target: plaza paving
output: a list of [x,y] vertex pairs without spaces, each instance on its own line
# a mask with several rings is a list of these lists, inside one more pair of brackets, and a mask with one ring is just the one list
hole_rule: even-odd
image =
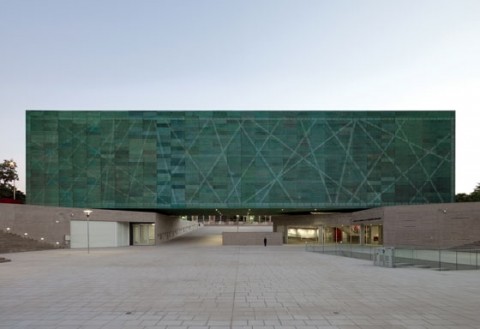
[[222,246],[218,227],[203,227],[197,231],[160,246],[92,249],[88,255],[86,250],[57,250],[7,254],[13,262],[0,264],[0,328],[53,328],[57,329],[158,328],[220,329],[227,328],[269,329],[327,329],[368,329],[480,328],[480,271],[459,271],[443,272],[413,268],[392,269],[375,267],[368,261],[305,252],[302,246]]

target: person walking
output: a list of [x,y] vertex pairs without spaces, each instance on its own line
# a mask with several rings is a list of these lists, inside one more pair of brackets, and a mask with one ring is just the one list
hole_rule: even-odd
[[267,244],[267,239],[265,236],[264,241],[264,245],[266,248]]

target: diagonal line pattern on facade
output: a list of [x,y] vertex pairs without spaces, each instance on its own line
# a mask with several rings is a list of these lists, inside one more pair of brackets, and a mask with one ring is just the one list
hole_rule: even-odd
[[[216,136],[221,146],[221,153],[218,154],[214,162],[206,173],[203,173],[199,166],[196,163],[194,159],[187,150],[188,157],[196,167],[203,178],[198,187],[196,191],[191,195],[190,202],[205,184],[207,185],[215,195],[220,203],[222,202],[221,198],[216,192],[214,188],[210,182],[209,179],[215,167],[223,157],[224,161],[225,159],[225,163],[227,163],[225,155],[225,150],[231,143],[234,139],[236,134],[241,128],[238,128],[224,147],[221,144],[221,142],[217,132],[216,131]],[[213,121],[210,122],[215,129],[215,125]],[[192,145],[193,147],[193,142]]]
[[[272,174],[273,178],[272,184],[277,183],[281,188],[290,201],[294,201],[290,195],[285,187],[281,181],[279,180],[280,174],[276,174],[264,157],[261,151],[268,141],[268,138],[266,138],[260,149],[257,149],[257,154],[260,158],[265,164],[270,173]],[[253,147],[256,148],[254,141],[251,138],[248,133],[249,132],[244,131],[246,135],[247,138]],[[255,193],[255,194],[245,199],[245,202],[247,202],[254,198],[257,193]],[[259,122],[255,124],[259,125]]]
[[[439,202],[450,200],[454,181],[454,114],[450,112],[383,112],[379,113],[365,112],[237,112],[191,111],[169,112],[78,112],[32,111],[27,113],[28,131],[27,149],[28,169],[27,177],[34,179],[26,184],[32,201],[82,206],[86,204],[108,207],[158,207],[167,209],[171,207],[211,207],[212,203],[220,207],[282,207],[290,205],[320,207],[330,205],[340,207],[351,205],[358,207],[373,205],[402,203]],[[37,163],[32,162],[32,150],[37,158]]]

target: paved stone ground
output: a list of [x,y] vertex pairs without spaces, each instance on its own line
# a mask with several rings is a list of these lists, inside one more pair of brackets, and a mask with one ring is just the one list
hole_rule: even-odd
[[392,269],[375,267],[368,261],[305,252],[301,246],[251,246],[245,247],[220,245],[219,227],[206,227],[161,246],[102,249],[92,249],[89,255],[85,250],[57,250],[7,254],[13,262],[0,264],[0,328],[111,329],[141,328],[202,329],[242,328],[253,329],[371,329],[480,328],[480,271],[439,272],[425,269],[406,268]]

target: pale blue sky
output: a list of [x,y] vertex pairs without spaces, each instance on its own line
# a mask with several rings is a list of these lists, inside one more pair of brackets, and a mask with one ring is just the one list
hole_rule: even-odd
[[25,109],[81,110],[325,110],[457,110],[456,191],[470,193],[480,180],[480,153],[476,144],[480,139],[478,112],[480,100],[480,0],[364,0],[307,1],[297,0],[192,0],[148,1],[94,0],[0,0],[0,95],[1,135],[0,160],[13,158],[18,161],[20,177],[18,186],[25,192]]

